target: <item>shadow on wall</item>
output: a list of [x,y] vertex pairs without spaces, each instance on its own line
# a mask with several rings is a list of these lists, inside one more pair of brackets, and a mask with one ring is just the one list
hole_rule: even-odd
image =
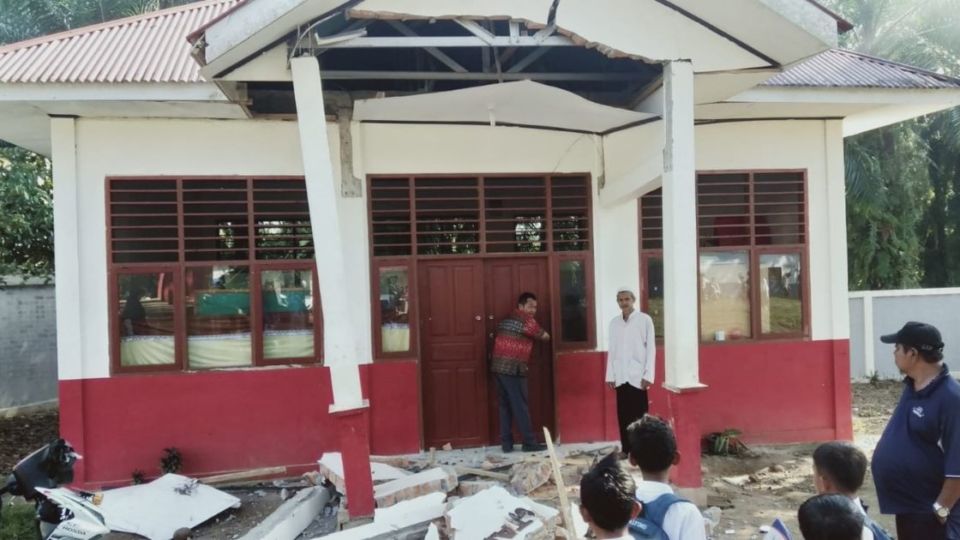
[[0,410],[37,404],[57,399],[56,311],[55,306],[55,289],[54,285],[33,282],[19,283],[9,280],[7,285],[0,289]]

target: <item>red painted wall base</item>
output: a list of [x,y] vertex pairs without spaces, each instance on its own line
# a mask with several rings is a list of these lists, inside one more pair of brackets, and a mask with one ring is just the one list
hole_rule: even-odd
[[[323,452],[342,449],[341,431],[327,409],[333,400],[327,368],[311,367],[151,375],[123,375],[106,379],[60,381],[61,432],[86,457],[77,466],[76,482],[90,487],[128,483],[133,471],[140,468],[150,476],[159,474],[159,460],[164,448],[175,446],[184,454],[184,474],[209,474],[285,464],[293,471],[312,469]],[[650,392],[651,412],[674,421],[684,457],[676,472],[679,486],[699,486],[698,452],[700,435],[730,428],[741,429],[745,442],[782,443],[852,438],[848,341],[827,341],[731,343],[700,347],[701,381],[709,387],[695,394],[669,394],[662,388],[663,358],[658,356],[659,381]],[[557,434],[562,443],[618,440],[615,393],[603,384],[605,356],[601,351],[558,355],[555,366]],[[421,437],[418,370],[415,360],[361,365],[362,389],[372,405],[364,418],[373,455],[419,452]]]
[[[103,379],[60,381],[61,432],[85,458],[78,463],[76,483],[92,486],[129,483],[133,470],[140,469],[150,476],[159,475],[159,460],[165,447],[176,447],[183,453],[185,474],[209,474],[278,465],[313,469],[322,452],[340,449],[340,431],[327,409],[332,402],[329,371],[321,367],[147,375],[126,375]],[[367,417],[371,451],[376,455],[415,452],[420,449],[419,401],[416,363],[412,361],[361,365],[362,390],[372,404]]]
[[[848,340],[816,341],[727,343],[700,347],[700,377],[707,388],[692,396],[672,397],[662,386],[663,363],[662,348],[658,353],[658,381],[650,393],[651,413],[674,420],[681,438],[677,441],[687,457],[698,452],[700,435],[732,428],[742,430],[744,442],[765,443],[809,442],[836,439],[851,440],[852,432]],[[559,355],[556,362],[557,422],[561,441],[566,443],[618,439],[615,393],[602,384],[605,370],[605,354],[600,351]],[[682,487],[699,487],[699,463],[687,473],[682,460],[678,480]],[[692,415],[683,413],[683,405],[696,408]],[[696,430],[689,429],[691,415],[699,425]]]

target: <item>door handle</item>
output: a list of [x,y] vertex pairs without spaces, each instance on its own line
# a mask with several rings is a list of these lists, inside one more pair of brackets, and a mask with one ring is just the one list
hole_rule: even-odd
[[482,316],[478,315],[476,315],[475,318],[476,321],[480,321],[482,320]]
[[494,316],[492,315],[488,315],[488,319],[490,320],[494,320]]

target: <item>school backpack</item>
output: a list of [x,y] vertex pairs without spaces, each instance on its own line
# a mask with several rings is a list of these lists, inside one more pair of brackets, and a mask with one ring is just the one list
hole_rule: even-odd
[[647,503],[641,503],[641,512],[638,517],[631,520],[628,525],[628,531],[632,538],[639,540],[680,540],[669,538],[663,529],[663,523],[667,512],[673,504],[687,501],[672,493],[666,493]]
[[878,523],[868,516],[864,516],[864,527],[870,529],[873,534],[875,540],[892,540],[892,536]]

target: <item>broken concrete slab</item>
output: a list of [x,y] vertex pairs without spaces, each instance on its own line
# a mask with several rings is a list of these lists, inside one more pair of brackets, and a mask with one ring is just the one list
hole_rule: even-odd
[[311,487],[299,491],[293,497],[286,501],[275,511],[263,521],[240,539],[242,540],[294,540],[308,527],[320,513],[332,496],[330,490],[322,487]]
[[497,486],[483,491],[473,496],[461,499],[453,503],[453,507],[446,513],[446,528],[450,538],[454,540],[482,540],[495,535],[517,539],[538,539],[553,538],[559,521],[559,510],[537,503],[526,497],[517,497],[507,492],[504,488]]
[[412,499],[434,492],[441,492],[445,494],[458,486],[457,472],[451,467],[437,467],[374,486],[374,498],[379,509],[391,506],[401,501]]
[[533,491],[550,480],[552,469],[550,462],[538,460],[536,461],[527,461],[514,465],[510,479],[510,484],[517,494],[525,495]]
[[502,485],[499,483],[494,481],[482,480],[465,480],[459,482],[457,493],[462,497],[468,497],[476,494],[483,490]]
[[322,537],[322,540],[378,540],[416,538],[423,538],[432,522],[442,518],[447,507],[445,493],[436,492],[409,500],[400,502],[388,508],[379,508],[375,510],[373,522],[362,526],[338,532]]
[[150,483],[105,491],[99,508],[105,518],[107,527],[116,532],[124,532],[141,535],[152,540],[169,540],[177,530],[184,527],[193,528],[230,508],[240,506],[239,498],[198,482],[194,479],[174,474],[167,474]]
[[[318,462],[319,471],[321,475],[328,479],[337,489],[341,493],[345,493],[344,471],[343,467],[342,454],[338,452],[332,452],[330,453],[325,453]],[[371,461],[371,471],[373,482],[382,482],[399,479],[410,475],[410,472],[385,463],[375,462]]]

